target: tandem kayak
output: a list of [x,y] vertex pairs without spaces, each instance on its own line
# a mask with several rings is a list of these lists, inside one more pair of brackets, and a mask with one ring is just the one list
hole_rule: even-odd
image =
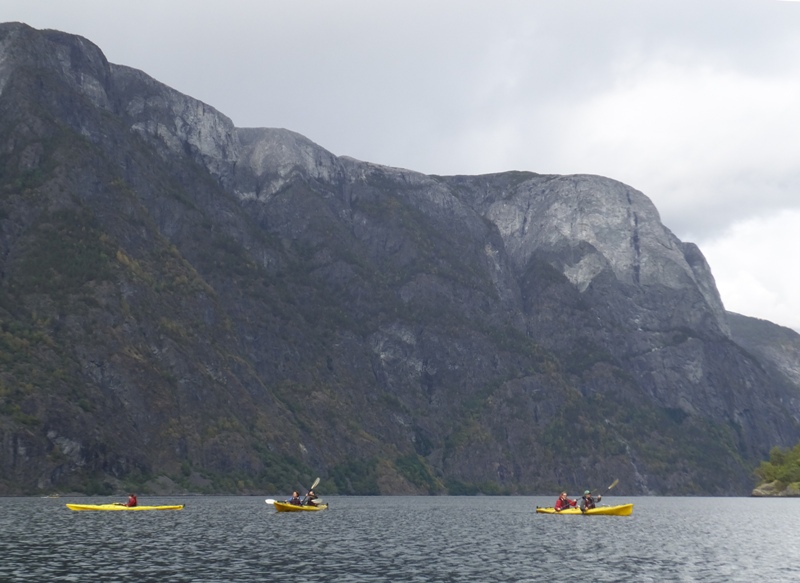
[[557,513],[553,507],[536,507],[536,512],[544,514],[575,515],[603,515],[628,516],[632,514],[633,508],[633,504],[623,504],[625,505],[607,506],[600,506],[583,512],[578,508],[568,508]]
[[170,505],[150,506],[140,505],[129,507],[120,503],[110,503],[108,504],[66,504],[67,508],[74,511],[137,511],[160,510],[182,510],[185,505]]
[[298,505],[280,501],[266,500],[265,503],[274,505],[277,512],[288,512],[321,511],[328,508],[328,504],[320,504],[316,506],[310,505]]

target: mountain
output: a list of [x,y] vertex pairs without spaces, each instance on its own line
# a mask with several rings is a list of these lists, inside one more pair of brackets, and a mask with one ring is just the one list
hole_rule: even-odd
[[76,491],[107,494],[134,488],[142,492],[281,492],[323,476],[324,493],[392,494],[543,493],[602,485],[620,477],[620,494],[749,494],[753,469],[774,446],[789,447],[800,438],[799,359],[774,326],[748,332],[748,318],[726,314],[707,263],[696,245],[682,242],[661,224],[657,210],[643,193],[609,178],[512,172],[478,176],[433,176],[338,156],[286,129],[237,128],[220,112],[137,71],[108,62],[98,47],[78,36],[7,22],[0,29],[0,494]]

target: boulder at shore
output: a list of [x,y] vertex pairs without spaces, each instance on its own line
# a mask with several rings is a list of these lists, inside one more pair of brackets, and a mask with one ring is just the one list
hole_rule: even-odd
[[751,496],[756,497],[800,497],[800,482],[791,483],[787,485],[779,481],[775,481],[773,482],[761,484],[753,490]]

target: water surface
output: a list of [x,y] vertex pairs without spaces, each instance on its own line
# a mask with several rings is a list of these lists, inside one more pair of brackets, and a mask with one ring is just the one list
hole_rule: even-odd
[[553,505],[554,497],[326,497],[331,509],[315,513],[277,513],[259,497],[200,497],[140,498],[140,504],[186,503],[185,510],[168,512],[73,512],[64,507],[66,502],[96,503],[115,500],[92,498],[0,498],[0,581],[77,581],[244,582],[248,581],[335,582],[543,582],[547,581],[630,582],[696,581],[713,582],[800,582],[800,499],[608,497],[604,503],[635,503],[632,517],[536,515],[535,505]]

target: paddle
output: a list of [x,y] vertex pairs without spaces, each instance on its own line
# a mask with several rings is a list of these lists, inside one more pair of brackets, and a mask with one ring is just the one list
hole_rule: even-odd
[[[619,479],[617,477],[607,489],[606,492],[610,491],[613,488],[619,483]],[[606,494],[604,493],[600,495],[603,496],[601,495]]]
[[316,487],[320,480],[319,476],[313,483],[311,487],[312,488],[306,488],[303,484],[298,481],[296,483],[299,492],[304,491],[309,492],[307,491],[312,490]]

